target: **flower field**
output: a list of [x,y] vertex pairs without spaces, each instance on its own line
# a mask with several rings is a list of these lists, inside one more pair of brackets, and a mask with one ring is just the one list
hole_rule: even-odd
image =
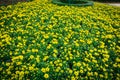
[[36,0],[29,2],[19,3],[15,5],[8,5],[7,7],[3,6],[0,6],[0,80],[120,80],[120,57],[119,52],[120,54],[120,7],[115,7],[98,3],[94,3],[94,6],[81,7],[73,6],[61,6],[51,3],[51,0]]

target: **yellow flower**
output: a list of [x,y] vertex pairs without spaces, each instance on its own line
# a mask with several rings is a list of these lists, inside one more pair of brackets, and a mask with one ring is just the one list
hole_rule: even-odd
[[46,69],[46,72],[49,72],[50,68],[48,66]]
[[47,71],[45,70],[47,69],[43,68],[40,70],[45,73]]
[[36,58],[37,63],[41,62],[40,61],[39,57]]
[[87,72],[87,75],[90,76],[92,75],[91,72]]
[[44,56],[43,61],[46,61],[49,57],[50,56]]
[[38,52],[38,49],[35,49],[35,52]]
[[117,57],[116,60],[116,62],[120,62],[120,58]]
[[117,67],[117,64],[113,64],[113,67]]
[[79,44],[79,43],[75,42],[75,44],[78,48]]
[[18,40],[21,40],[21,36],[18,36]]
[[35,52],[37,51],[34,49],[32,49],[33,54]]
[[71,75],[73,71],[70,69],[69,72]]
[[44,78],[49,78],[49,75],[48,74],[44,74]]
[[10,63],[6,63],[6,66],[10,66]]
[[31,41],[34,43],[37,41],[33,40]]
[[57,49],[54,49],[53,51],[54,53],[58,53]]
[[74,76],[73,77],[72,75],[71,80],[76,80]]
[[2,69],[4,68],[0,67],[0,71],[2,71]]
[[53,57],[57,57],[58,56],[54,53],[53,52]]
[[30,55],[30,59],[33,59],[35,57],[32,55]]
[[59,63],[59,66],[62,66],[62,63]]
[[63,70],[59,71],[62,73],[65,71]]
[[29,68],[30,71],[34,69],[33,65],[32,67],[31,65]]
[[23,63],[21,62],[16,62],[17,65],[21,65]]
[[100,48],[104,48],[105,47],[105,43],[103,42],[101,42]]
[[50,43],[47,47],[47,49],[50,49],[52,45]]
[[22,71],[18,74],[21,76],[24,76],[24,71]]
[[11,74],[11,72],[9,71],[7,71],[7,74]]
[[56,70],[56,72],[59,72],[61,68],[59,67],[57,67]]
[[93,63],[97,63],[97,60],[92,60]]
[[93,75],[98,76],[98,73],[96,72],[93,73],[95,74]]
[[25,74],[29,74],[29,71],[25,71]]
[[24,51],[23,49],[22,54],[25,54],[25,50]]
[[104,37],[109,38],[111,38],[109,39],[113,38],[113,35],[109,34],[108,34]]
[[44,35],[45,40],[46,39],[50,37],[46,34],[47,35]]
[[102,78],[104,77],[102,74],[98,75]]
[[94,50],[90,50],[91,53],[95,51]]
[[58,44],[58,40],[54,38],[52,41],[53,44]]
[[23,55],[20,55],[19,57],[22,61],[23,59]]
[[14,72],[17,74],[18,74],[21,72],[19,71]]
[[83,73],[83,70],[80,70],[80,73]]
[[93,42],[91,40],[87,40],[87,43],[90,44]]
[[79,71],[75,71],[74,73],[77,77],[79,75]]
[[81,65],[81,63],[79,62],[77,62],[77,66],[80,67]]

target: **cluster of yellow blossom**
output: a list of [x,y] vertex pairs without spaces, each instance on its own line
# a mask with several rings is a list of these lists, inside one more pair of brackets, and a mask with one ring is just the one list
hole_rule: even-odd
[[63,6],[57,5],[52,3],[52,0],[33,0],[35,1],[21,3],[15,4],[17,5],[0,6],[0,80],[90,80],[119,80],[120,78],[120,54],[119,56],[120,50],[120,8],[98,3],[94,3],[94,6],[81,7],[73,6]]

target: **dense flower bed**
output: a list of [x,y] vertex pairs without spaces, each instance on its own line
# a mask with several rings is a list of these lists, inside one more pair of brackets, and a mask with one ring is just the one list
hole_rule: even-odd
[[100,79],[113,80],[120,80],[120,54],[119,56],[120,50],[120,22],[120,8],[101,4],[99,3],[95,3],[94,6],[84,7],[64,6],[60,6],[52,4],[50,0],[36,0],[31,2],[19,3],[17,5],[1,6],[0,9],[0,80],[46,80],[44,79],[53,80],[81,80],[92,79],[96,80]]

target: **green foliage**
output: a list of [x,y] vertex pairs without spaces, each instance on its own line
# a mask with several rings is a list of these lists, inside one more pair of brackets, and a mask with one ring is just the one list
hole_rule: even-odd
[[34,1],[32,0],[1,0],[0,2],[0,6],[4,5],[4,6],[8,5],[15,4],[19,2],[25,2]]
[[120,50],[120,22],[119,24],[120,18],[120,8],[98,3],[95,3],[94,6],[83,7],[69,6],[61,6],[53,4],[50,0],[36,0],[31,2],[19,3],[15,5],[1,6],[0,9],[0,80],[119,80],[120,76],[120,54],[119,56]]

